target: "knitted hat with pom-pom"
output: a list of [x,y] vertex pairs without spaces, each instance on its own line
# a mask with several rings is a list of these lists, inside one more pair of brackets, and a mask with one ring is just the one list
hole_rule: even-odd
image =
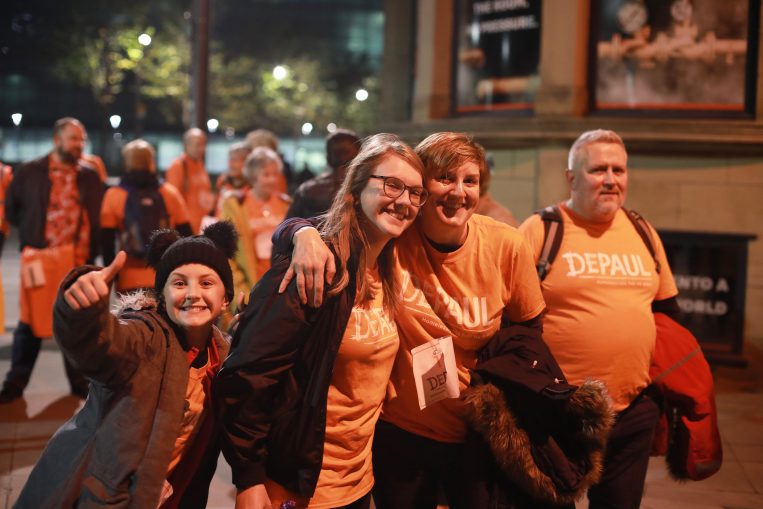
[[211,268],[218,274],[226,290],[225,295],[228,301],[232,301],[234,290],[232,272],[228,260],[233,257],[237,248],[237,233],[231,222],[223,221],[213,224],[205,228],[202,234],[189,237],[181,237],[177,231],[164,229],[155,231],[150,240],[147,258],[148,264],[156,270],[154,289],[158,295],[162,293],[168,277],[177,267],[187,264],[200,264]]

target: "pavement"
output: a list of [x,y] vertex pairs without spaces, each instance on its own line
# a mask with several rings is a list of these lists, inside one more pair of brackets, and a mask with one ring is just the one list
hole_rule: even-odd
[[[763,509],[763,353],[750,350],[749,345],[744,354],[750,362],[748,368],[714,367],[720,430],[724,449],[724,462],[720,471],[705,481],[680,483],[670,480],[663,458],[651,458],[642,509]],[[79,408],[82,401],[69,395],[61,354],[53,340],[46,340],[24,397],[8,405],[0,405],[0,509],[11,508],[50,435]],[[16,325],[18,314],[19,264],[17,242],[12,236],[5,246],[2,259],[2,272],[5,301],[5,333],[0,334],[0,376],[4,376],[10,364],[12,338],[10,329]],[[210,491],[208,508],[233,508],[236,491],[230,483],[230,469],[221,457]],[[587,502],[578,503],[578,509],[587,508]]]

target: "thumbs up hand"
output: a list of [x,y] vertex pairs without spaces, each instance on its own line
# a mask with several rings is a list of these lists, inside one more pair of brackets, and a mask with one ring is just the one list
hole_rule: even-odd
[[124,265],[126,258],[126,252],[120,251],[110,265],[98,271],[92,271],[82,275],[64,292],[64,297],[67,303],[72,309],[77,310],[88,308],[96,304],[101,300],[108,297],[110,293],[110,284]]

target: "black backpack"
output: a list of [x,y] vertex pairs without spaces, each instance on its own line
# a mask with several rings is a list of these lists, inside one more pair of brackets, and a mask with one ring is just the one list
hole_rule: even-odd
[[119,185],[128,192],[124,212],[124,228],[120,235],[120,247],[131,257],[145,259],[147,251],[147,246],[152,232],[158,229],[169,227],[169,217],[164,200],[159,191],[159,186],[137,187],[123,182]]
[[[559,206],[555,204],[535,212],[540,216],[544,224],[544,242],[536,268],[540,281],[544,280],[559,251],[563,235],[564,226]],[[657,274],[661,273],[661,265],[658,259],[651,235],[645,219],[636,211],[623,208],[626,215],[643,241],[654,260]]]

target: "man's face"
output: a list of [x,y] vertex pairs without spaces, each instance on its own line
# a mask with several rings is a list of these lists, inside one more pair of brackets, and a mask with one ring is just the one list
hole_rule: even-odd
[[628,180],[627,169],[627,155],[624,148],[618,144],[612,143],[592,143],[583,148],[585,155],[579,167],[567,172],[567,178],[570,185],[572,210],[583,216],[587,220],[598,223],[608,222],[613,219],[618,209],[622,207],[626,198]]
[[185,148],[186,153],[192,158],[199,161],[203,161],[205,156],[206,144],[207,140],[205,135],[201,134],[189,136],[189,137],[186,143]]
[[356,142],[355,142],[350,138],[340,138],[332,143],[330,153],[326,155],[328,156],[328,164],[335,170],[344,171],[347,166],[358,153],[359,149]]
[[82,126],[75,124],[68,124],[57,134],[53,137],[55,152],[62,162],[69,164],[75,164],[82,156],[87,138],[86,132]]

